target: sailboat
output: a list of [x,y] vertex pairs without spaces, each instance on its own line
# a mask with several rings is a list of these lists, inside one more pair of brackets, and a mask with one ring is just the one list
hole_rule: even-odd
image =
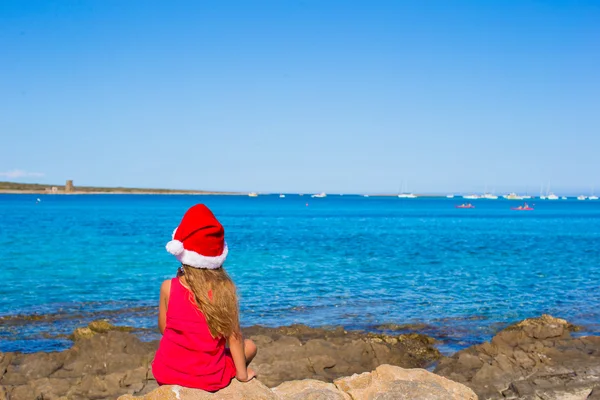
[[485,186],[484,194],[480,197],[484,199],[489,199],[494,200],[499,199],[497,198],[499,197],[494,194],[488,192],[487,187],[487,183]]
[[[412,193],[408,193],[404,191],[402,191],[402,192],[398,194],[398,198],[417,198],[417,196]],[[402,184],[401,186],[403,186]]]

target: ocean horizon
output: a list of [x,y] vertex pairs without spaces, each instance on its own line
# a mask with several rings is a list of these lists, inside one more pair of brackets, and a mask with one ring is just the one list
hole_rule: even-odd
[[174,276],[179,264],[164,248],[186,209],[200,201],[210,207],[225,228],[230,254],[224,266],[239,288],[242,325],[280,326],[301,323],[311,326],[335,326],[368,331],[385,330],[384,324],[418,324],[419,330],[436,338],[442,351],[449,353],[489,339],[497,330],[522,319],[548,313],[582,327],[581,334],[600,334],[600,202],[526,200],[536,210],[528,212],[510,210],[521,202],[503,200],[474,200],[475,209],[454,208],[468,200],[439,198],[400,199],[396,197],[329,196],[321,199],[304,196],[262,196],[126,195],[59,196],[34,194],[16,195],[0,194],[0,279],[4,284],[0,296],[0,351],[58,351],[72,346],[66,335],[94,319],[107,318],[113,323],[135,327],[143,339],[157,339],[156,327],[158,292],[162,281]]

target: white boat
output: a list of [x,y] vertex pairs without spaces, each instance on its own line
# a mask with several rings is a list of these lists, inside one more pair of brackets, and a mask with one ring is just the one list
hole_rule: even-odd
[[451,199],[455,197],[454,194],[450,194],[445,197]]
[[597,200],[599,199],[598,196],[593,195],[587,198],[590,200]]
[[258,194],[256,192],[252,192],[247,195],[250,197],[258,197]]
[[588,198],[586,197],[587,196],[581,195],[577,197],[577,200],[585,200]]
[[366,194],[362,196],[368,198],[369,196],[370,195]]
[[566,200],[569,199],[565,196],[562,196],[561,199],[562,200]]
[[559,198],[558,196],[553,193],[550,193],[547,197],[548,200],[558,200]]
[[506,199],[511,200],[522,200],[523,198],[523,197],[516,194],[516,193],[513,192],[503,197]]
[[486,193],[481,197],[485,199],[489,199],[493,200],[498,199],[498,196],[488,193]]
[[323,193],[314,194],[310,197],[315,198],[324,198],[326,197],[326,193],[322,192]]
[[408,185],[404,184],[406,183],[401,183],[398,194],[398,198],[416,198],[418,197],[414,194],[410,192],[408,192],[407,187]]
[[285,195],[284,194],[280,194],[279,197],[281,198],[285,198]]
[[533,197],[529,195],[525,195],[520,197],[523,199],[530,199]]
[[481,197],[477,195],[464,195],[466,196],[461,196],[465,199],[478,199]]
[[546,200],[546,196],[542,195],[539,197],[541,200]]

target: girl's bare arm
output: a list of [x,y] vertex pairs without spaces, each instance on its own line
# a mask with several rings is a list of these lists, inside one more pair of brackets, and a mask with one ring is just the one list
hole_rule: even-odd
[[247,368],[247,364],[245,355],[244,344],[244,340],[240,331],[239,333],[235,333],[229,336],[228,341],[230,350],[236,369],[236,379],[242,382],[246,382],[250,380],[255,377],[255,373],[251,369]]
[[163,335],[166,325],[166,315],[168,306],[171,284],[171,280],[165,280],[161,286],[159,303],[159,307],[158,326],[161,333]]

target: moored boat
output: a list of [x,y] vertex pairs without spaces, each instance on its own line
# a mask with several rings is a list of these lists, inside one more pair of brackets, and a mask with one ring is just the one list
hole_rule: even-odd
[[520,196],[513,192],[511,192],[511,193],[503,197],[506,199],[511,200],[522,200],[523,198],[524,197]]

